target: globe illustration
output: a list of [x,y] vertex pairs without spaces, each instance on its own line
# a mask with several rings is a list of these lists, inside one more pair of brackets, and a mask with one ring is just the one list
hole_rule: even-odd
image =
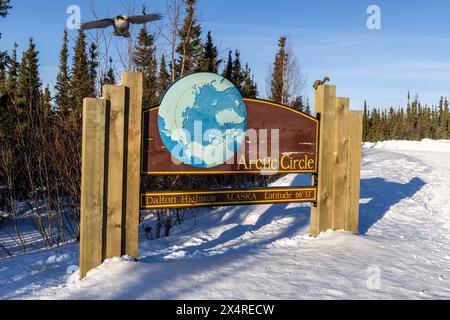
[[243,143],[247,129],[247,113],[243,99],[238,89],[229,81],[223,77],[212,73],[197,73],[182,78],[176,82],[167,90],[160,104],[158,120],[159,132],[164,145],[172,155],[172,159],[196,168],[212,168],[223,164],[233,159]]

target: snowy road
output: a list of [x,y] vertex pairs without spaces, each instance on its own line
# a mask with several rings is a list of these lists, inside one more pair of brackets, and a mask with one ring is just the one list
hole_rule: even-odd
[[[0,261],[0,299],[22,299],[27,298],[52,299],[371,299],[450,299],[450,143],[425,141],[421,143],[401,143],[381,144],[364,149],[364,163],[362,175],[361,216],[360,236],[344,233],[327,233],[316,239],[308,238],[309,208],[303,205],[268,205],[252,207],[220,208],[212,214],[204,212],[198,216],[196,226],[190,219],[167,240],[141,242],[140,247],[142,258],[138,263],[121,259],[109,261],[89,274],[87,279],[78,282],[76,273],[78,260],[78,246],[74,245]],[[297,185],[302,183],[302,177],[288,176],[279,181],[278,185]]]

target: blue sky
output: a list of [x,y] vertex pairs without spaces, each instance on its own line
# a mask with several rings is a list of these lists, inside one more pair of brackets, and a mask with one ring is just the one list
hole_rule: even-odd
[[[450,27],[447,22],[450,9],[450,2],[446,0],[412,1],[402,0],[351,0],[339,1],[325,0],[317,1],[281,0],[277,1],[257,0],[201,0],[200,9],[204,33],[210,30],[224,58],[230,48],[240,48],[243,60],[249,62],[262,93],[265,94],[265,80],[268,69],[274,58],[277,40],[282,35],[286,35],[291,43],[308,80],[305,95],[313,98],[312,83],[327,74],[338,87],[338,95],[351,97],[352,108],[359,109],[365,98],[371,106],[383,107],[398,106],[404,104],[408,90],[419,95],[422,102],[435,105],[440,96],[450,96]],[[22,50],[26,49],[28,38],[33,36],[40,52],[41,74],[45,83],[54,86],[62,35],[67,17],[66,10],[69,5],[79,5],[82,11],[82,21],[92,19],[89,7],[89,0],[12,0],[14,8],[6,19],[0,20],[0,29],[3,37],[0,41],[0,50],[11,49],[15,40]],[[113,16],[124,12],[123,0],[96,0],[96,6],[101,16]],[[372,4],[379,5],[382,13],[382,30],[369,31],[366,26],[367,7]],[[165,0],[135,1],[139,4],[146,3],[149,10],[164,11]],[[69,37],[73,40],[76,35],[72,30]]]

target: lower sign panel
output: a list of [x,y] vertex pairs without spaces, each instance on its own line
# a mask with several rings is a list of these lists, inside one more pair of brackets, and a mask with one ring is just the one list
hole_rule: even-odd
[[269,188],[261,189],[239,190],[210,191],[202,192],[178,192],[146,193],[141,196],[141,209],[146,210],[172,208],[182,208],[205,207],[220,206],[243,205],[263,204],[290,203],[317,202],[317,193],[315,187],[305,187],[293,188]]

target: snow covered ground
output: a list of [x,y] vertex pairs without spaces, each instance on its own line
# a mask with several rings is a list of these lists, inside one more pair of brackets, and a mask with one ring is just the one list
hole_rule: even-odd
[[[316,239],[308,237],[309,209],[306,205],[266,205],[247,207],[220,208],[212,213],[205,211],[198,215],[196,224],[189,220],[174,230],[171,238],[157,241],[140,241],[141,261],[135,262],[125,258],[110,260],[91,272],[85,280],[78,281],[78,246],[74,244],[56,249],[0,260],[0,299],[373,299],[450,299],[450,141],[426,141],[419,142],[390,142],[365,145],[362,178],[360,235],[328,232]],[[307,177],[287,176],[276,183],[280,185],[301,185]]]

